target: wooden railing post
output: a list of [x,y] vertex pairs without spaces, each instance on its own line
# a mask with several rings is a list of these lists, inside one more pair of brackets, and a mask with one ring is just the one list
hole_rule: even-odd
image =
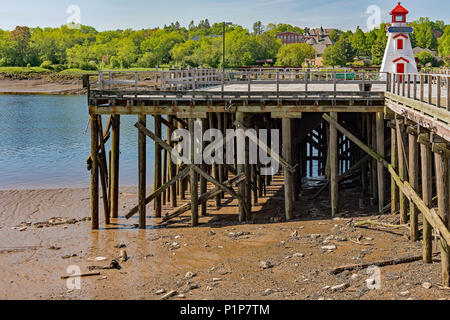
[[437,94],[436,105],[439,109],[441,106],[441,76],[437,76]]

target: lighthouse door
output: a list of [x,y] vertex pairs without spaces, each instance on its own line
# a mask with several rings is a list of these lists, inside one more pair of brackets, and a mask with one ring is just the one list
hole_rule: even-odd
[[[404,74],[405,72],[405,64],[403,63],[397,63],[397,73],[400,74]],[[403,76],[399,76],[400,83],[401,82],[403,81]]]

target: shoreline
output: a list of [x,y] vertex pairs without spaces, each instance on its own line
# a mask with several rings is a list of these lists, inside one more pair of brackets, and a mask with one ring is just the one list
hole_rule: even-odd
[[42,78],[32,79],[11,79],[6,78],[0,79],[0,95],[83,95],[87,93],[86,89],[83,89],[81,79],[58,79],[43,77]]

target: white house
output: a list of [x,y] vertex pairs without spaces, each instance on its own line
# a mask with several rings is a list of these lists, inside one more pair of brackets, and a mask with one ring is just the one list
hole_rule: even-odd
[[[407,27],[406,16],[409,12],[399,2],[396,8],[389,13],[392,15],[392,25],[388,28],[388,41],[380,71],[385,73],[387,72],[401,74],[416,74],[418,71],[414,53],[409,35],[413,32],[413,27]],[[382,78],[387,77],[383,73]]]

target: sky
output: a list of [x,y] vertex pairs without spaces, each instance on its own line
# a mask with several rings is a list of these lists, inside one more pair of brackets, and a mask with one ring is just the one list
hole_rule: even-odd
[[[301,27],[331,27],[346,30],[355,30],[358,25],[364,30],[368,30],[367,23],[369,16],[367,12],[368,7],[374,5],[379,7],[381,11],[381,21],[390,21],[389,12],[396,6],[398,1],[390,0],[230,0],[165,0],[161,1],[149,0],[82,0],[0,0],[0,29],[11,30],[18,25],[24,25],[32,27],[58,27],[66,23],[75,11],[67,13],[70,6],[78,6],[80,13],[80,20],[81,24],[95,27],[98,31],[133,28],[138,29],[161,27],[172,22],[179,21],[182,26],[187,26],[192,19],[197,23],[203,19],[208,18],[210,22],[228,21],[251,28],[255,21],[261,21],[266,25],[270,23],[287,23]],[[406,0],[401,2],[410,12],[408,18],[409,22],[423,16],[450,23],[450,0]]]

